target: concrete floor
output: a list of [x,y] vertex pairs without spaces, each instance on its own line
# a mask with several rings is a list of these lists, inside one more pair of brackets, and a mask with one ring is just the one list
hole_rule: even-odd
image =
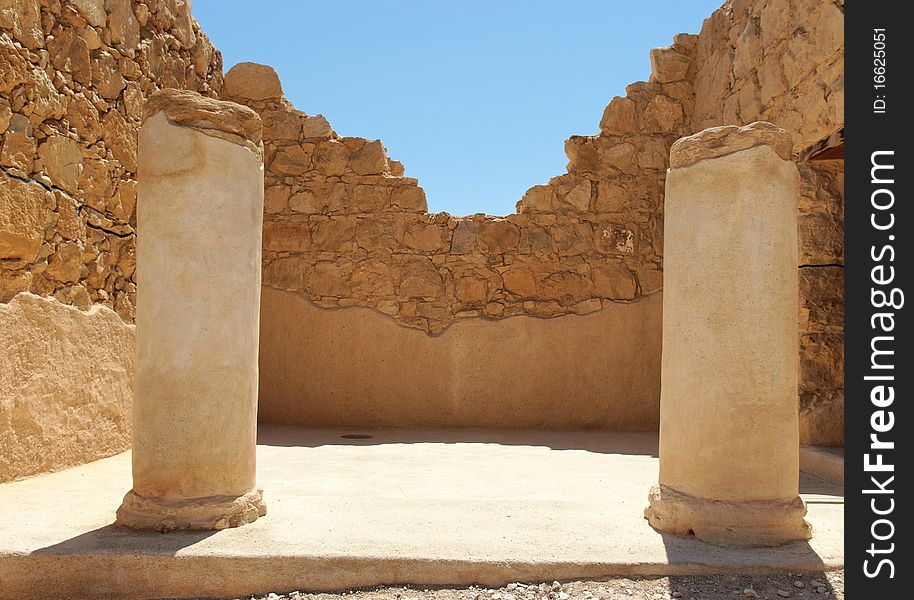
[[[0,485],[0,598],[120,598],[236,596],[273,591],[343,589],[380,584],[485,584],[622,575],[673,575],[710,573],[829,570],[843,566],[843,488],[804,474],[800,490],[808,504],[814,539],[773,549],[726,549],[689,539],[657,534],[642,517],[648,490],[657,479],[656,434],[559,433],[458,430],[454,431],[389,430],[365,432],[314,430],[263,426],[258,447],[258,475],[269,513],[252,525],[213,533],[138,533],[112,527],[114,512],[131,484],[129,453],[48,475]],[[341,439],[347,433],[369,433],[368,440]]]

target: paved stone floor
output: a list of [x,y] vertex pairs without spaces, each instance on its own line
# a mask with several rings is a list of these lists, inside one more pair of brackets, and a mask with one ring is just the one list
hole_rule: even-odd
[[[157,534],[132,532],[113,527],[114,512],[131,483],[129,452],[66,471],[0,485],[0,514],[13,515],[0,525],[0,598],[68,597],[117,598],[184,597],[230,597],[296,590],[340,590],[384,584],[503,585],[509,582],[566,580],[600,577],[832,571],[843,566],[843,500],[841,487],[810,476],[800,479],[815,537],[808,543],[795,543],[773,549],[725,549],[690,539],[658,534],[641,518],[649,486],[657,480],[656,434],[638,434],[388,430],[367,432],[261,427],[257,471],[269,510],[267,516],[246,527],[218,532]],[[370,434],[368,439],[345,439],[348,434]]]

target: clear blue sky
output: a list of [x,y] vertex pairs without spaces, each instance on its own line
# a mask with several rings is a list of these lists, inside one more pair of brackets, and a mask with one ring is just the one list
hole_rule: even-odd
[[340,135],[382,139],[391,157],[404,163],[407,176],[416,177],[425,190],[431,212],[509,214],[527,189],[565,171],[564,140],[574,134],[595,135],[604,106],[629,83],[649,78],[649,48],[668,45],[676,32],[698,33],[702,22],[723,0],[578,1],[370,1],[192,0],[192,12],[223,55],[225,70],[242,61],[270,64],[280,74],[286,97],[307,114],[323,114]]

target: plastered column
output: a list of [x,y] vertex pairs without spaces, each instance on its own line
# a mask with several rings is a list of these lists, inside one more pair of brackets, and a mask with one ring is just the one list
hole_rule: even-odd
[[261,491],[256,487],[255,467],[262,212],[263,208],[263,165],[260,118],[251,110],[236,104],[210,99],[193,92],[165,90],[150,97],[139,137],[138,157],[137,250],[138,297],[136,315],[137,337],[133,448],[133,486],[117,513],[118,524],[141,529],[222,529],[254,521],[266,512]]
[[766,122],[740,127],[717,127],[677,141],[672,148],[665,195],[664,278],[659,485],[651,490],[646,517],[655,529],[678,534],[693,533],[699,539],[730,545],[771,545],[810,537],[805,506],[798,494],[798,329],[797,220],[798,171],[790,159],[791,143],[787,133]]

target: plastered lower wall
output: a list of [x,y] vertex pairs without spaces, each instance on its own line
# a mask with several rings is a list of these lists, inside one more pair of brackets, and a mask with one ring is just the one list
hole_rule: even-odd
[[264,422],[357,428],[414,426],[435,427],[490,427],[556,429],[605,429],[625,431],[649,431],[658,428],[660,368],[661,294],[653,294],[636,303],[619,303],[593,314],[549,319],[521,316],[500,321],[477,319],[461,320],[434,338],[417,329],[403,327],[393,318],[367,308],[322,309],[297,294],[265,288],[262,297],[260,373],[261,400],[259,418]]

